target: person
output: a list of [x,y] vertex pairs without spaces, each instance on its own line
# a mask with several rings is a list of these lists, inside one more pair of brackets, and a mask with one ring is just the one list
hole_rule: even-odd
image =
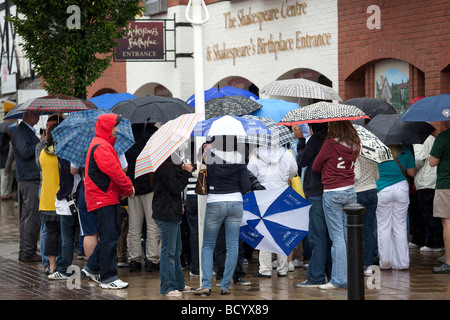
[[183,273],[180,256],[182,249],[181,232],[180,223],[182,219],[182,193],[188,184],[188,180],[193,170],[193,165],[185,163],[181,166],[174,164],[181,162],[171,160],[176,155],[172,155],[164,161],[161,165],[155,172],[154,192],[152,205],[153,217],[160,230],[161,238],[160,277],[160,294],[168,296],[181,296],[183,291],[191,291],[191,288],[185,286]]
[[[289,150],[282,146],[275,148],[261,146],[253,150],[253,153],[248,162],[247,168],[267,190],[277,188],[288,187],[290,179],[297,175],[297,164],[293,155]],[[261,250],[259,252],[259,271],[254,274],[255,277],[271,277],[272,269],[272,252]],[[277,254],[277,276],[282,277],[287,276],[288,268],[287,255]]]
[[303,172],[303,189],[307,200],[311,202],[311,207],[309,213],[309,229],[308,236],[310,244],[312,248],[312,253],[306,273],[306,280],[297,284],[299,288],[317,287],[324,284],[331,279],[331,241],[329,235],[324,213],[322,200],[323,196],[323,185],[321,179],[321,172],[316,172],[312,170],[312,165],[322,146],[326,138],[328,127],[328,123],[314,123],[310,125],[311,136],[307,143],[305,138],[300,136],[297,144],[298,154],[297,160],[298,166],[298,172]]
[[[153,177],[150,173],[134,178],[136,160],[148,140],[157,129],[153,124],[133,124],[132,128],[135,140],[135,143],[125,154],[128,164],[127,176],[129,176],[135,189],[135,196],[128,199],[129,221],[129,230],[128,243],[130,259],[129,267],[131,272],[139,271],[142,267],[141,262],[144,261],[145,270],[151,272],[159,269],[159,264],[161,245],[161,240],[160,231],[152,216],[152,201],[154,193],[151,184]],[[142,230],[145,222],[146,231],[145,250],[145,256],[141,244]]]
[[6,200],[13,199],[12,189],[13,179],[12,172],[6,165],[11,149],[10,145],[12,133],[9,129],[7,132],[0,134],[0,172],[1,190],[0,195],[1,193],[1,200]]
[[221,288],[221,294],[225,295],[230,293],[229,287],[236,265],[238,257],[240,224],[243,216],[243,200],[242,195],[250,191],[251,184],[247,168],[244,157],[237,149],[237,138],[234,136],[216,136],[206,154],[208,191],[205,216],[202,248],[201,253],[201,267],[202,272],[201,287],[195,290],[195,293],[199,295],[211,295],[211,282],[213,271],[213,255],[218,234],[222,223],[225,223],[225,232],[227,253],[226,254],[224,274],[220,284]]
[[424,144],[413,144],[415,162],[417,170],[417,174],[414,178],[415,188],[417,191],[419,208],[424,224],[425,241],[424,246],[420,247],[420,252],[429,252],[444,251],[444,245],[442,235],[442,226],[441,219],[433,217],[433,203],[437,176],[436,167],[431,167],[429,163],[430,152],[436,138],[445,126],[440,122],[432,122],[431,124],[437,129],[422,143]]
[[410,188],[407,179],[407,175],[413,178],[416,174],[415,160],[412,153],[408,147],[397,145],[388,146],[391,150],[394,160],[382,162],[378,166],[380,178],[377,182],[378,200],[376,212],[378,236],[378,252],[380,269],[391,269],[403,270],[409,268],[409,249],[407,231],[407,221],[408,209],[410,201],[409,194]]
[[128,283],[121,281],[117,275],[117,243],[121,230],[121,217],[123,208],[120,204],[120,199],[128,196],[133,197],[135,192],[131,181],[123,171],[117,153],[114,148],[118,129],[117,127],[123,116],[114,114],[103,114],[98,117],[95,127],[95,136],[92,140],[88,150],[85,167],[85,198],[88,212],[95,212],[97,220],[99,240],[86,265],[81,271],[83,275],[96,282],[100,282],[100,287],[107,289],[121,289],[127,287]]
[[431,167],[437,167],[437,175],[433,205],[433,216],[441,219],[443,230],[443,238],[445,250],[445,261],[439,266],[432,269],[432,273],[446,274],[450,273],[450,213],[449,209],[450,181],[450,129],[450,121],[444,121],[444,124],[447,129],[439,134],[436,138],[431,149],[430,154],[429,163]]
[[323,204],[326,221],[332,245],[331,251],[332,261],[332,267],[331,278],[329,282],[319,286],[319,289],[327,290],[341,288],[346,288],[347,284],[346,220],[346,215],[342,208],[347,204],[356,202],[356,194],[354,188],[354,166],[360,150],[360,139],[355,129],[350,121],[345,120],[343,121],[333,121],[328,123],[328,132],[327,137],[319,153],[315,159],[312,168],[314,171],[322,173],[321,177],[324,190],[323,195]]
[[20,235],[19,253],[18,260],[24,262],[42,262],[41,256],[36,253],[40,230],[41,225],[39,215],[39,196],[38,196],[40,181],[40,172],[36,165],[35,156],[36,145],[39,143],[39,139],[33,126],[39,121],[39,113],[35,112],[27,111],[23,113],[23,121],[19,124],[12,137],[12,146],[16,163],[16,177],[18,185],[20,213],[20,225],[19,223]]

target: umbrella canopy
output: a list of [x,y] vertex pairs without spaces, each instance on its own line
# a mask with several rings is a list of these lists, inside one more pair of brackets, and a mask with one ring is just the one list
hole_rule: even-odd
[[[252,100],[258,100],[259,98],[258,96],[247,90],[243,89],[236,88],[231,86],[227,86],[222,88],[213,87],[207,90],[205,90],[204,95],[205,102],[211,100],[211,99],[226,96],[231,96],[240,95],[251,99]],[[195,107],[195,94],[194,94],[186,101],[190,106]]]
[[361,145],[360,154],[361,156],[378,163],[381,163],[385,161],[393,160],[392,152],[375,134],[360,125],[353,124],[359,136],[361,141]]
[[25,103],[18,107],[17,111],[35,111],[42,112],[61,113],[81,111],[86,110],[93,109],[97,109],[97,106],[91,102],[87,100],[77,98],[61,94],[52,95],[41,97],[34,99],[28,103]]
[[354,106],[342,104],[326,102],[320,102],[290,111],[283,117],[279,123],[279,125],[291,125],[305,123],[316,123],[347,120],[355,120],[365,118],[370,118],[362,111]]
[[191,113],[182,115],[173,120],[169,121],[160,127],[150,138],[136,160],[135,173],[135,178],[150,172],[155,172],[160,165],[176,150],[191,137],[191,134],[194,127],[204,114],[200,113]]
[[289,143],[296,139],[294,135],[291,130],[287,127],[283,125],[278,126],[276,121],[270,118],[260,117],[249,115],[244,115],[243,118],[251,119],[260,121],[270,130],[271,134],[250,135],[242,136],[238,136],[238,142],[243,143],[247,143],[256,145],[261,146],[265,146],[273,148],[279,147]]
[[128,93],[108,93],[88,99],[88,101],[89,101],[95,104],[98,108],[102,108],[107,110],[111,109],[114,105],[121,101],[129,100],[135,98],[136,98],[136,96],[132,94]]
[[270,118],[274,120],[278,123],[283,117],[287,113],[292,110],[296,109],[301,107],[296,103],[287,101],[279,99],[260,99],[257,101],[262,107],[251,113],[252,115],[260,117],[265,117]]
[[13,130],[13,127],[16,126],[16,122],[9,121],[5,121],[5,122],[0,123],[0,133],[7,133]]
[[120,114],[124,117],[130,120],[132,124],[141,123],[154,123],[158,122],[163,123],[174,119],[183,114],[193,113],[194,109],[180,99],[160,96],[148,96],[141,97],[119,102],[112,107],[111,111],[115,113]]
[[[4,120],[22,119],[23,117],[24,110],[22,110],[26,107],[24,106],[29,104],[34,100],[30,99],[20,104],[15,105],[7,114],[3,119]],[[48,115],[55,113],[53,112],[42,112],[41,110],[40,114],[43,115],[47,114]]]
[[[52,132],[55,146],[55,155],[78,165],[84,167],[88,149],[91,142],[95,135],[95,126],[97,119],[101,114],[113,113],[105,109],[97,109],[70,113]],[[114,147],[119,156],[125,153],[135,142],[131,127],[131,122],[123,117],[118,126],[118,132],[116,141]]]
[[342,99],[335,90],[330,87],[320,84],[316,82],[301,78],[296,79],[279,80],[273,81],[265,85],[260,91],[260,93],[275,96],[287,96],[303,98],[308,98],[326,100],[335,100],[342,101]]
[[243,195],[243,202],[244,212],[240,229],[240,238],[256,249],[285,255],[289,255],[299,242],[307,235],[308,231],[310,202],[301,197],[295,190],[288,186],[267,190],[257,190]]
[[433,126],[425,122],[406,122],[401,120],[401,115],[397,114],[377,114],[365,127],[366,129],[374,133],[381,141],[387,145],[401,145],[422,144],[426,139],[435,129]]
[[361,98],[356,98],[345,101],[343,104],[356,106],[358,108],[371,118],[375,117],[378,114],[397,114],[396,110],[388,103],[382,100],[374,98],[360,97]]
[[211,99],[205,103],[205,118],[208,119],[226,115],[240,116],[252,113],[253,112],[262,107],[259,103],[253,100],[239,95],[234,96],[225,96]]
[[257,120],[240,117],[225,115],[227,116],[223,116],[211,119],[200,121],[196,124],[192,133],[193,136],[234,136],[247,135],[266,134],[270,134],[270,131],[261,121]]
[[417,121],[421,122],[425,121],[429,122],[438,121],[450,121],[450,94],[442,94],[434,96],[430,97],[426,97],[418,100],[414,103],[402,114],[401,119],[404,121]]

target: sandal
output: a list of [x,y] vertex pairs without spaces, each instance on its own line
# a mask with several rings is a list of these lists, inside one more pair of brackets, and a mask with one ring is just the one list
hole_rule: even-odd
[[193,292],[197,289],[195,288],[193,288],[189,286],[185,286],[183,290],[180,292],[184,293],[188,293]]
[[181,292],[177,290],[172,290],[174,291],[171,291],[166,294],[165,295],[165,296],[172,297],[181,297],[182,295],[182,293]]
[[221,295],[226,295],[231,294],[231,292],[228,288],[226,289],[222,289],[220,292]]
[[193,291],[196,295],[203,295],[210,296],[211,294],[211,289],[203,288],[198,288]]

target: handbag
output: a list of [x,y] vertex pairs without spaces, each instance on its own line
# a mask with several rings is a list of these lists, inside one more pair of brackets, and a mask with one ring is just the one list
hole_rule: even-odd
[[196,184],[195,189],[195,193],[198,195],[207,195],[208,193],[207,174],[207,170],[206,163],[204,169],[202,169],[203,163],[203,155],[202,153],[202,158],[199,171],[198,170],[198,175]]
[[304,198],[305,198],[305,196],[301,181],[301,177],[300,177],[297,172],[297,175],[291,179],[291,187]]
[[68,196],[70,197],[67,197],[67,201],[69,206],[69,209],[71,213],[74,217],[77,217],[78,215],[78,209],[76,205],[75,200],[72,196]]

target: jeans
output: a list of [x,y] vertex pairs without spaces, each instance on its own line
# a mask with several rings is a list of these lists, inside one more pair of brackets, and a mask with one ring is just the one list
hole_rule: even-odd
[[227,249],[226,256],[224,273],[221,283],[221,289],[225,291],[231,284],[231,279],[235,270],[238,257],[240,224],[243,216],[243,203],[239,201],[231,201],[227,202],[217,202],[207,203],[205,216],[203,242],[201,257],[202,277],[202,288],[211,289],[211,281],[213,269],[213,255],[218,234],[223,222],[225,225],[226,249]]
[[187,195],[186,200],[185,209],[187,222],[189,230],[189,240],[191,256],[190,263],[190,271],[194,274],[199,275],[199,245],[198,241],[199,237],[198,228],[198,203],[197,196],[193,196]]
[[340,287],[347,287],[347,250],[346,246],[347,238],[347,229],[346,231],[347,217],[342,208],[347,204],[356,202],[357,198],[354,188],[352,187],[347,189],[339,191],[329,191],[323,193],[323,204],[326,221],[332,245],[331,251],[332,261],[332,270],[330,283],[335,286]]
[[315,199],[307,198],[312,204],[309,213],[309,231],[308,235],[310,244],[312,249],[312,253],[306,274],[308,279],[311,283],[320,284],[326,283],[326,278],[331,279],[331,273],[332,264],[331,253],[331,248],[332,244],[328,232],[323,207],[322,199]]
[[[216,279],[221,281],[223,277],[225,267],[226,255],[227,250],[226,249],[226,241],[225,228],[224,224],[222,224],[216,241],[216,245],[214,253],[214,257],[216,268],[217,268]],[[243,269],[244,250],[243,247],[243,240],[239,238],[239,249],[238,258],[235,270],[233,276],[233,280],[236,281],[240,278],[244,278],[246,274]]]
[[67,275],[67,268],[72,264],[73,258],[73,251],[74,237],[77,224],[75,218],[71,215],[60,215],[61,240],[61,261],[58,265],[58,272]]
[[97,216],[99,240],[85,267],[88,272],[96,274],[100,273],[101,282],[105,284],[112,282],[118,279],[117,272],[117,244],[121,230],[121,226],[116,223],[116,207],[112,205],[99,208],[95,211]]
[[185,287],[182,267],[180,257],[182,249],[181,234],[180,223],[176,221],[165,221],[154,219],[160,230],[161,238],[160,274],[160,293],[164,295],[171,291],[176,290],[182,291]]
[[363,229],[363,244],[364,266],[365,268],[371,265],[373,265],[377,243],[376,234],[376,227],[377,223],[376,218],[376,211],[378,199],[377,194],[377,189],[372,189],[357,193],[357,202],[365,207],[365,211],[362,217]]

